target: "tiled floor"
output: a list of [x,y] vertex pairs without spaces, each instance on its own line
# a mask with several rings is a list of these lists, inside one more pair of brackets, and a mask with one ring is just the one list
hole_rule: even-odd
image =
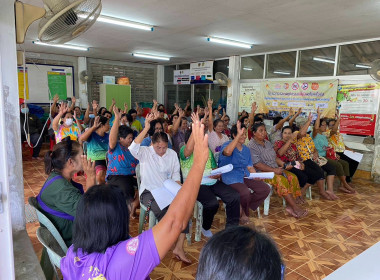
[[[256,213],[251,212],[251,226],[267,233],[275,240],[281,252],[286,265],[286,279],[322,279],[347,262],[380,240],[380,186],[368,180],[360,179],[354,179],[353,185],[357,188],[358,194],[352,195],[339,193],[340,200],[334,202],[321,200],[316,192],[313,192],[313,201],[308,200],[306,205],[310,214],[306,217],[298,220],[287,215],[283,209],[281,200],[273,194],[269,214],[259,219]],[[198,258],[201,250],[206,241],[197,242],[193,241],[193,245],[184,247],[194,264],[186,265],[177,261],[170,252],[150,276],[154,280],[195,279]],[[28,196],[37,195],[46,178],[42,161],[31,161],[27,151],[24,155],[24,178],[25,200],[26,204]],[[41,252],[41,246],[36,238],[35,233],[39,223],[27,224],[27,229],[38,256]],[[216,232],[224,228],[225,220],[224,211],[220,209],[216,216],[211,231]],[[137,235],[137,220],[132,220],[130,227],[132,236]],[[79,182],[84,183],[84,178],[78,178]]]

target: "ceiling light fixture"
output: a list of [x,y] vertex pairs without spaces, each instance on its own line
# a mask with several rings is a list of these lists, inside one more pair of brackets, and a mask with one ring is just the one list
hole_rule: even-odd
[[360,68],[371,69],[372,67],[368,65],[359,64],[355,64],[355,67]]
[[335,60],[324,58],[317,57],[313,57],[314,62],[315,61],[324,62],[328,63],[335,64]]
[[243,70],[249,71],[253,71],[253,68],[247,67],[243,67]]
[[97,20],[97,21],[102,22],[119,25],[122,26],[128,27],[135,28],[148,31],[154,31],[154,26],[146,24],[136,22],[112,17],[101,15],[100,15]]
[[136,53],[132,53],[132,56],[144,58],[159,60],[169,61],[170,59],[170,57],[166,57],[153,55],[148,54]]
[[276,74],[285,75],[291,75],[291,73],[289,72],[279,71],[275,71],[272,73]]
[[39,41],[32,41],[33,44],[46,46],[62,48],[78,50],[83,51],[89,51],[89,49],[88,47],[84,47],[72,45],[60,44],[50,44]]
[[251,48],[254,46],[251,44],[244,43],[242,42],[225,39],[213,37],[207,37],[207,41],[217,43],[234,46],[245,48]]

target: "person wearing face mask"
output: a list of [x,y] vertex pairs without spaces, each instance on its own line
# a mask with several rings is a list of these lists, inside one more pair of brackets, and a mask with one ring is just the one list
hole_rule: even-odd
[[87,141],[87,155],[89,159],[95,161],[96,179],[97,183],[101,184],[105,183],[106,169],[107,171],[106,160],[106,154],[108,149],[109,137],[108,131],[110,130],[109,119],[103,116],[97,116],[95,119],[94,125],[81,135],[79,139],[79,143],[83,145],[83,142]]
[[[63,103],[60,107],[59,112],[57,115],[53,120],[52,127],[54,131],[56,140],[56,144],[60,142],[65,138],[69,136],[73,141],[77,141],[80,135],[83,128],[79,121],[76,117],[75,111],[73,116],[71,112],[68,112],[67,104]],[[62,124],[60,125],[59,123],[62,118]],[[73,123],[75,118],[75,124]]]
[[[134,132],[131,128],[121,124],[120,126],[114,125],[111,129],[109,137],[109,144],[107,156],[108,162],[106,177],[107,184],[118,186],[123,192],[130,205],[130,214],[131,218],[135,218],[135,211],[139,203],[138,195],[135,195],[135,190],[134,186],[137,186],[137,181],[135,177],[136,174],[135,169],[138,163],[138,160],[134,158],[129,150],[129,148],[134,138]],[[115,119],[115,124],[119,122],[122,115],[114,109]]]
[[[228,141],[229,139],[224,133],[223,135],[224,127],[224,123],[221,119],[217,119],[213,122],[213,117],[211,114],[208,119],[208,130],[209,138],[208,136],[209,146],[214,155],[216,161],[218,161],[219,153],[221,151],[221,147],[224,143]],[[212,108],[213,100],[209,99],[208,102],[208,108],[209,112],[213,112]]]
[[39,118],[33,114],[29,114],[29,109],[26,104],[22,103],[20,107],[21,107],[20,112],[21,110],[20,119],[21,133],[22,141],[26,141],[28,137],[28,133],[30,137],[30,144],[33,145],[33,153],[32,158],[35,159],[39,159],[39,155],[42,145],[43,139],[39,139],[43,126]]
[[94,162],[88,161],[83,154],[83,150],[78,142],[72,141],[69,136],[53,147],[53,150],[46,153],[44,160],[45,166],[45,173],[49,176],[39,193],[37,197],[38,207],[41,212],[45,214],[58,230],[67,246],[72,245],[72,228],[77,205],[84,192],[82,185],[71,180],[75,174],[83,170],[87,176],[86,183],[87,189],[95,184],[95,173]]
[[[129,149],[131,153],[140,163],[140,172],[141,182],[139,190],[140,200],[143,204],[153,212],[158,221],[162,219],[168,210],[169,206],[161,210],[154,198],[151,192],[153,189],[161,187],[166,179],[171,179],[181,185],[180,168],[179,160],[175,151],[168,149],[168,141],[167,134],[162,131],[154,133],[152,137],[152,145],[148,147],[141,146],[141,143],[149,130],[154,118],[154,115],[150,114],[146,116],[145,128],[132,143]],[[187,258],[184,249],[185,233],[188,233],[189,228],[188,226],[180,235],[176,243],[173,253],[178,259],[186,263],[191,263],[191,260]]]

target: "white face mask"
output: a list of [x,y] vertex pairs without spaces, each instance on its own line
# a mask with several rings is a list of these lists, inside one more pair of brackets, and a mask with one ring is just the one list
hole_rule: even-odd
[[73,123],[73,119],[72,118],[68,118],[68,120],[67,118],[65,122],[66,126],[71,126]]

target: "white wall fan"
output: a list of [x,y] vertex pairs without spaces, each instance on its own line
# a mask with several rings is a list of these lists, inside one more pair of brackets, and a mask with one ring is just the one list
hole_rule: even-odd
[[15,3],[16,31],[16,42],[21,45],[24,41],[26,32],[31,23],[41,18],[39,25],[38,37],[41,42],[56,44],[62,44],[73,39],[89,29],[95,22],[100,14],[102,7],[101,0],[43,0],[45,9],[17,1]]

